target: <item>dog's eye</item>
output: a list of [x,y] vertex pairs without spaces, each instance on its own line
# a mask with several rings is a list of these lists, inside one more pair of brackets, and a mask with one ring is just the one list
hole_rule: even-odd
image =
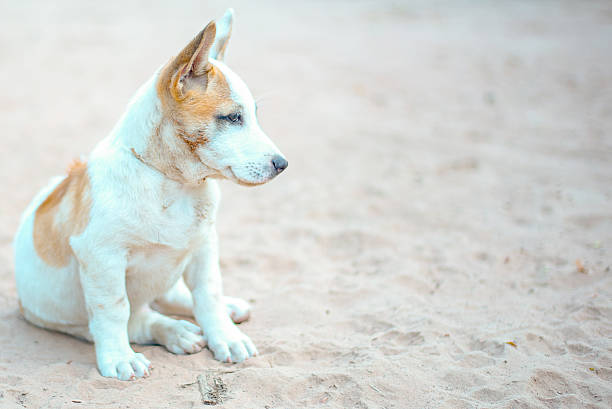
[[232,113],[226,116],[227,120],[233,123],[238,123],[242,121],[242,118],[240,113],[236,112],[234,113]]

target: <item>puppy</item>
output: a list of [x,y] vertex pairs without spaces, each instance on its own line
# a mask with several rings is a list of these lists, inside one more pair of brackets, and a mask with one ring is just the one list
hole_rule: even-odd
[[[97,145],[86,163],[76,162],[70,167],[67,176],[55,179],[38,195],[25,211],[15,239],[15,269],[20,306],[25,319],[38,326],[67,333],[94,342],[98,369],[103,376],[127,380],[150,375],[150,362],[142,355],[133,351],[129,343],[160,344],[176,354],[195,353],[207,345],[217,359],[224,362],[240,362],[258,353],[252,341],[234,324],[248,318],[250,306],[244,301],[223,296],[215,222],[220,196],[217,179],[226,179],[250,187],[268,182],[287,167],[287,161],[258,125],[254,100],[246,85],[223,61],[233,22],[233,12],[230,8],[220,20],[211,22],[175,57],[162,67],[136,93],[122,118],[108,137]],[[165,314],[193,314],[198,325],[171,318]]]

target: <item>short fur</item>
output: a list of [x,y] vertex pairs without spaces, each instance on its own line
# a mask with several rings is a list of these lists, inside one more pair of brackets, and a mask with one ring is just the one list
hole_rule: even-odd
[[[255,102],[243,81],[222,62],[233,24],[233,12],[230,8],[219,21],[209,23],[179,54],[162,67],[140,88],[112,133],[97,145],[87,162],[76,162],[65,177],[52,180],[27,208],[15,238],[15,270],[21,310],[27,320],[38,326],[68,333],[94,342],[98,367],[102,375],[126,380],[150,375],[150,361],[130,348],[130,342],[161,344],[174,353],[195,353],[207,345],[217,359],[226,362],[239,362],[257,353],[255,346],[234,324],[249,318],[250,308],[243,300],[223,296],[218,257],[218,244],[215,223],[220,194],[216,179],[223,178],[245,185],[266,183],[286,168],[287,162],[257,124]],[[193,315],[198,325],[171,318],[164,314]]]

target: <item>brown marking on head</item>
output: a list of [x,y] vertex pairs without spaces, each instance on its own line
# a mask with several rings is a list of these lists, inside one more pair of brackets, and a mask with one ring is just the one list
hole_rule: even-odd
[[231,98],[231,91],[226,79],[219,69],[208,61],[210,51],[215,39],[216,29],[215,21],[212,21],[174,58],[162,68],[157,85],[157,93],[162,105],[163,115],[173,123],[179,136],[188,146],[192,152],[208,140],[201,125],[214,121],[217,115],[229,112],[234,104]]
[[86,164],[75,160],[69,167],[67,176],[47,197],[39,206],[35,214],[33,233],[33,240],[35,249],[39,257],[48,264],[55,267],[61,267],[68,264],[72,252],[69,242],[70,237],[77,235],[83,232],[89,221],[91,206],[90,184]]
[[144,152],[131,151],[137,159],[159,171],[170,179],[184,183],[199,183],[202,179],[198,176],[197,168],[203,165],[196,151],[208,142],[211,136],[207,134],[207,125],[217,120],[217,116],[227,114],[233,110],[235,104],[232,100],[230,87],[223,73],[209,61],[209,53],[215,40],[216,26],[213,20],[175,57],[170,60],[160,71],[156,86],[157,95],[160,101],[162,118],[149,137]]

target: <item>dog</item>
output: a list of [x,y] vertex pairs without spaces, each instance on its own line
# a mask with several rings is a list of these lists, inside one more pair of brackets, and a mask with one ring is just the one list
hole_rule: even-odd
[[[284,170],[289,163],[258,125],[255,102],[247,86],[223,61],[234,19],[233,9],[228,9],[220,19],[211,21],[180,53],[159,69],[136,93],[116,127],[94,149],[86,162],[77,161],[70,166],[66,176],[57,178],[41,191],[25,211],[15,238],[15,269],[20,308],[24,317],[36,326],[67,333],[94,343],[98,368],[102,376],[127,380],[148,376],[152,367],[147,357],[133,351],[130,344],[159,344],[176,354],[196,353],[207,346],[219,362],[240,362],[258,353],[254,343],[234,324],[249,318],[250,307],[244,300],[223,296],[215,220],[220,198],[218,179],[226,179],[248,187],[266,183]],[[172,318],[167,315],[193,315],[197,324]]]

